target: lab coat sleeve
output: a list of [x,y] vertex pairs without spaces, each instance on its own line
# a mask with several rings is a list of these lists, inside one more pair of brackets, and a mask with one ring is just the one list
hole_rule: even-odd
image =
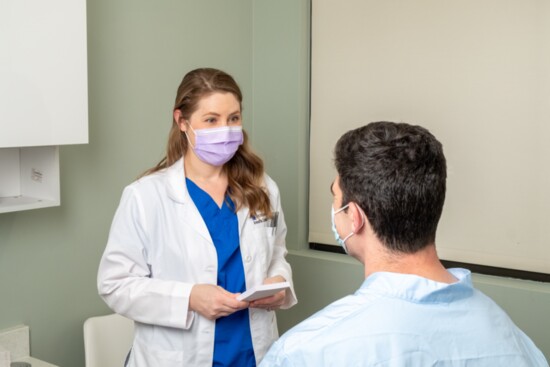
[[151,274],[147,261],[148,227],[144,208],[138,193],[132,186],[128,186],[123,193],[122,198],[113,220],[107,245],[99,266],[98,277],[98,290],[100,295],[110,308],[116,312],[129,318],[144,323],[186,329],[190,328],[194,318],[194,313],[189,310],[189,300],[192,284],[175,281],[150,278]]
[[278,187],[274,181],[270,178],[266,176],[267,185],[270,192],[270,199],[272,202],[273,210],[278,213],[278,218],[275,233],[275,242],[273,247],[273,251],[270,264],[268,270],[268,277],[271,277],[279,275],[283,277],[291,284],[291,288],[287,291],[285,303],[280,307],[283,309],[287,309],[293,306],[298,302],[295,294],[292,277],[292,271],[290,265],[286,260],[287,251],[286,244],[286,239],[287,229],[282,208]]

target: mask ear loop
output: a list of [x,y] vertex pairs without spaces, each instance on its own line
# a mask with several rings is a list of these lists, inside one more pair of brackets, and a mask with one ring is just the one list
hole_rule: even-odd
[[[348,239],[354,235],[364,226],[366,219],[362,209],[355,203],[353,203],[360,214],[362,219],[361,226],[355,230],[349,233],[346,237],[342,239],[342,241],[345,245],[345,243]],[[352,203],[353,202],[348,203],[348,204],[341,208],[337,211],[335,213],[339,212],[347,208],[349,209],[349,208]]]
[[350,203],[346,205],[348,206],[352,204],[355,206],[357,211],[360,213],[361,219],[361,224],[357,229],[352,231],[343,241],[347,240],[350,237],[358,232],[365,224],[366,220],[366,216],[363,211],[361,207],[354,202],[352,203],[350,201]]
[[[187,131],[189,130],[185,129],[187,130],[182,133],[184,133],[189,144],[192,148],[194,151],[195,147],[191,142],[190,140]],[[184,122],[193,132],[196,138],[196,134],[194,130],[191,126],[189,122],[189,121],[184,119],[185,122]]]

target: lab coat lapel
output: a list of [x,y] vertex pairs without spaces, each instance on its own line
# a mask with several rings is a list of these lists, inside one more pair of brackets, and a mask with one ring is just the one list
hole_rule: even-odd
[[242,233],[244,229],[246,223],[249,216],[249,208],[247,207],[241,207],[241,208],[237,213],[239,228],[239,238],[243,238]]
[[188,192],[185,180],[183,156],[182,158],[171,166],[167,168],[167,192],[169,197],[176,202],[180,209],[178,212],[181,216],[181,220],[186,223],[201,236],[213,244],[210,234],[202,217],[195,205]]
[[209,241],[212,245],[213,242],[207,227],[200,213],[196,207],[191,199],[185,203],[181,205],[183,209],[179,212],[183,214],[181,220],[186,223],[202,237]]

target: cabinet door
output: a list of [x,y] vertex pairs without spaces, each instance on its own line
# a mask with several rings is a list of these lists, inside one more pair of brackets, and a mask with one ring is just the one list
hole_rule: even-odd
[[0,147],[14,147],[88,143],[86,8],[86,0],[0,0]]

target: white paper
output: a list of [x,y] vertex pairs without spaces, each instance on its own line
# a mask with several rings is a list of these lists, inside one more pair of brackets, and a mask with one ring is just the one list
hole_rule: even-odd
[[290,288],[289,282],[278,282],[280,283],[263,284],[249,289],[237,297],[237,300],[242,301],[252,301],[258,299],[267,297],[272,295],[282,290]]

